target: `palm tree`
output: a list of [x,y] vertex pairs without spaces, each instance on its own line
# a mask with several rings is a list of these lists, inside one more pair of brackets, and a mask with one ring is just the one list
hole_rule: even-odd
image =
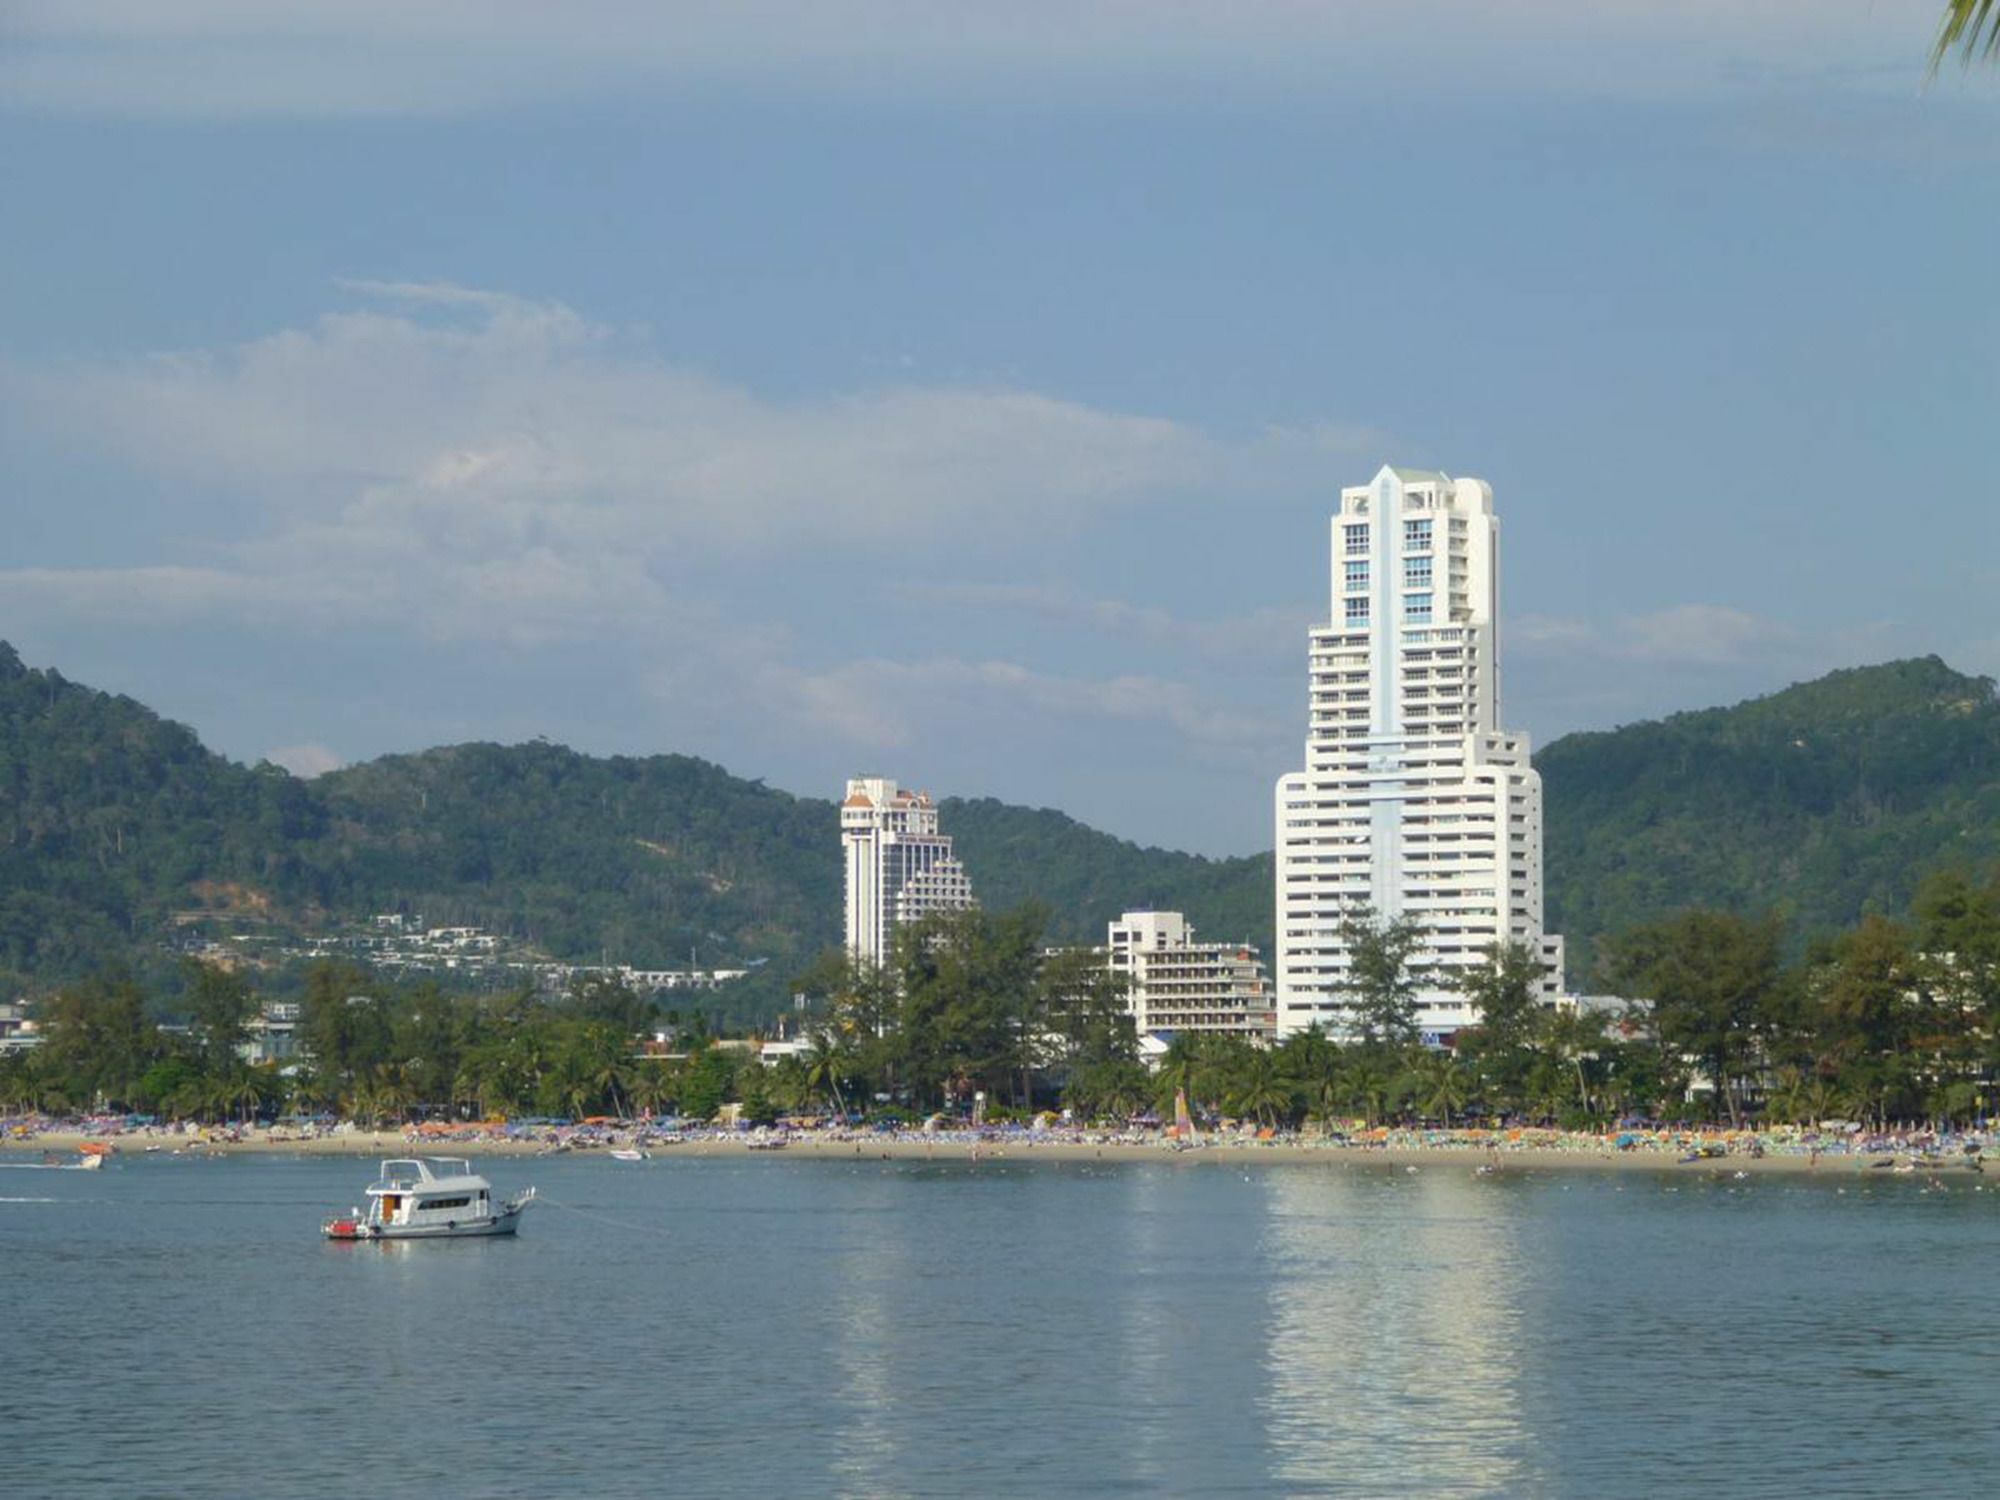
[[831,1101],[837,1114],[844,1120],[847,1112],[840,1085],[849,1072],[849,1050],[833,1031],[822,1031],[813,1038],[811,1046],[804,1057],[807,1087],[815,1093],[824,1092]]
[[1774,1080],[1775,1086],[1769,1098],[1770,1112],[1777,1121],[1788,1124],[1798,1124],[1807,1096],[1807,1086],[1804,1072],[1797,1066],[1788,1064],[1778,1069]]
[[295,1113],[315,1114],[338,1103],[337,1092],[323,1075],[314,1070],[302,1070],[290,1078],[287,1089],[287,1107]]
[[1544,1031],[1549,1047],[1573,1072],[1578,1106],[1588,1112],[1591,1103],[1584,1061],[1604,1046],[1604,1022],[1602,1017],[1582,1010],[1550,1012],[1544,1021]]
[[631,1082],[633,1069],[615,1045],[609,1046],[594,1059],[589,1080],[599,1092],[599,1097],[608,1099],[615,1114],[622,1120],[627,1114],[626,1090]]
[[1419,1107],[1426,1116],[1440,1115],[1447,1130],[1451,1128],[1453,1111],[1463,1109],[1469,1094],[1469,1082],[1465,1067],[1449,1052],[1438,1052],[1421,1059],[1414,1070]]
[[1181,1033],[1171,1042],[1154,1079],[1156,1101],[1163,1110],[1171,1110],[1176,1095],[1185,1090],[1192,1102],[1196,1093],[1195,1085],[1202,1069],[1191,1034]]
[[1292,1095],[1282,1079],[1276,1058],[1268,1051],[1258,1049],[1243,1061],[1239,1080],[1232,1096],[1232,1107],[1237,1113],[1254,1116],[1262,1124],[1273,1125],[1279,1112],[1289,1110]]
[[1280,1046],[1281,1062],[1293,1089],[1305,1099],[1307,1115],[1325,1124],[1340,1112],[1340,1088],[1341,1050],[1316,1026],[1297,1034]]
[[1995,0],[1948,0],[1931,59],[1931,70],[1934,75],[1947,56],[1955,50],[1968,67],[1975,59],[1982,58],[1990,61],[2000,57],[2000,7]]
[[673,1100],[672,1084],[663,1066],[656,1062],[645,1062],[634,1069],[630,1089],[633,1107],[646,1114],[657,1114]]
[[1342,1089],[1345,1101],[1350,1108],[1358,1106],[1362,1109],[1368,1125],[1373,1128],[1381,1116],[1391,1082],[1385,1070],[1366,1056],[1355,1056],[1347,1061],[1342,1069]]

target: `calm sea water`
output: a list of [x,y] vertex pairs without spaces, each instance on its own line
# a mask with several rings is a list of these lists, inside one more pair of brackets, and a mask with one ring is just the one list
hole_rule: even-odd
[[1994,1315],[2000,1191],[1928,1193],[1909,1181],[1722,1181],[1647,1174],[1512,1176],[1313,1165],[979,1163],[788,1160],[494,1160],[486,1170],[504,1190],[536,1182],[547,1199],[513,1241],[351,1247],[317,1239],[321,1214],[356,1202],[372,1161],[124,1157],[100,1174],[0,1170],[0,1494],[15,1496],[1647,1495],[1989,1494],[2000,1453],[2000,1324]]

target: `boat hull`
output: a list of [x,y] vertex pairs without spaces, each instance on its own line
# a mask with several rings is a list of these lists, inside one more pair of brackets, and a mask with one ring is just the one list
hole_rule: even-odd
[[377,1225],[354,1219],[333,1219],[322,1227],[326,1238],[339,1241],[429,1240],[510,1236],[516,1234],[522,1211],[516,1209],[485,1220],[411,1226]]

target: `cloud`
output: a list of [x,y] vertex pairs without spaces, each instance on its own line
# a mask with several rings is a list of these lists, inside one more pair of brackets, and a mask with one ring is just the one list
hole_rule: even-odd
[[[1145,673],[1088,671],[1064,644],[1048,663],[983,658],[953,638],[954,608],[918,608],[915,631],[887,630],[869,612],[896,584],[969,557],[1024,573],[1134,514],[1159,517],[1205,496],[1323,485],[1328,444],[1354,440],[1333,423],[1224,442],[1170,420],[1098,409],[1031,389],[899,384],[782,401],[668,360],[642,339],[562,306],[449,283],[344,283],[363,304],[232,347],[42,366],[0,365],[0,395],[58,449],[122,457],[173,512],[164,556],[129,566],[0,568],[0,619],[194,638],[213,628],[289,657],[314,640],[336,655],[364,632],[411,674],[392,697],[454,667],[530,695],[557,673],[598,682],[608,722],[650,722],[676,748],[714,753],[733,765],[808,764],[811,782],[861,752],[932,764],[952,746],[1017,745],[1011,757],[1077,758],[1056,746],[1127,744],[1153,768],[1177,758],[1262,767],[1287,736],[1212,667],[1261,651],[1266,631],[1295,653],[1305,620],[1269,610],[1199,622],[1156,607],[1077,597],[1029,584],[916,586],[904,597],[939,606],[1031,611],[1151,644]],[[303,775],[337,763],[323,746],[304,742],[267,753]],[[282,722],[313,730],[310,681]]]
[[284,768],[299,778],[310,779],[338,769],[345,763],[340,756],[325,746],[313,742],[275,748],[266,752],[265,759]]
[[1534,614],[1503,625],[1507,645],[1529,657],[1587,657],[1600,660],[1676,666],[1719,666],[1793,657],[1816,648],[1796,629],[1731,606],[1706,603],[1685,603],[1649,613],[1624,616],[1604,624]]
[[1316,616],[1302,604],[1294,608],[1263,607],[1247,613],[1215,619],[1191,618],[1159,606],[1091,597],[1057,585],[965,582],[922,582],[900,585],[898,592],[916,601],[968,610],[988,610],[1029,615],[1057,624],[1092,629],[1109,635],[1191,650],[1204,657],[1221,659],[1250,656],[1302,657],[1306,635]]
[[1768,87],[1796,76],[1907,93],[1918,84],[1938,16],[1933,0],[1767,0],[1752,7],[1724,0],[1514,0],[1502,7],[1479,0],[1362,0],[1313,6],[1292,0],[1087,0],[1081,4],[1039,0],[688,0],[670,6],[611,0],[552,7],[537,0],[290,0],[284,5],[235,0],[16,0],[9,15],[12,43],[0,57],[0,100],[22,109],[160,116],[459,114],[552,100],[725,91],[953,101],[1068,102],[1152,98],[1173,81],[1202,83],[1204,94],[1310,102],[1336,80],[1347,89],[1421,75],[1430,91],[1550,89],[1631,95]]
[[1013,662],[934,658],[914,661],[863,659],[817,673],[782,668],[766,673],[762,686],[768,705],[810,727],[837,735],[850,744],[882,751],[906,749],[942,727],[958,733],[968,715],[997,713],[1017,718],[1023,712],[1042,718],[1082,723],[1112,721],[1166,729],[1185,743],[1215,750],[1265,749],[1281,735],[1281,726],[1266,717],[1206,698],[1190,684],[1150,675],[1129,674],[1097,679],[1047,674]]
[[45,368],[0,367],[0,395],[82,449],[118,454],[150,477],[243,497],[262,527],[177,565],[106,571],[18,570],[0,577],[52,607],[125,615],[141,607],[317,622],[355,616],[413,623],[440,638],[544,641],[672,622],[683,612],[661,577],[692,562],[919,549],[976,535],[984,549],[1048,545],[1092,520],[1212,481],[1229,457],[1205,435],[1168,420],[1101,410],[1022,388],[897,385],[783,402],[668,361],[627,333],[591,322],[566,306],[444,284],[350,283],[349,290],[394,301],[396,312],[366,306],[232,347]]

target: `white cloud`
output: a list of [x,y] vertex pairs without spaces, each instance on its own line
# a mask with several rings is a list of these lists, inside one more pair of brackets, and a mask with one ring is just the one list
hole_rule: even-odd
[[868,659],[850,662],[820,673],[776,667],[765,674],[760,687],[769,708],[863,748],[886,751],[907,749],[940,730],[960,734],[969,714],[998,713],[1074,722],[1109,721],[1166,729],[1179,741],[1213,750],[1264,749],[1278,737],[1281,727],[1267,717],[1207,699],[1189,684],[1140,673],[1097,679],[1046,674],[1012,662],[934,658],[915,661]]
[[[0,569],[0,616],[129,631],[225,630],[275,639],[377,633],[416,674],[436,669],[425,645],[466,646],[475,656],[520,662],[544,647],[589,661],[615,696],[641,695],[684,749],[706,745],[740,764],[743,745],[775,733],[827,753],[912,749],[934,734],[985,742],[1029,724],[1086,736],[1107,732],[1201,760],[1253,758],[1275,741],[1276,725],[1179,679],[1193,663],[1256,650],[1267,627],[1295,651],[1299,624],[1271,611],[1202,623],[1158,609],[1003,587],[985,604],[1038,610],[1158,644],[1145,674],[1094,675],[956,653],[939,609],[912,639],[857,625],[836,641],[813,618],[839,591],[795,599],[797,580],[852,570],[868,589],[966,554],[1033,565],[1097,520],[1185,499],[1196,485],[1227,493],[1320,474],[1328,433],[1266,435],[1234,448],[1167,420],[1098,410],[1031,390],[907,385],[781,403],[663,359],[637,340],[564,308],[446,284],[352,283],[347,289],[378,303],[230,348],[39,368],[0,366],[0,396],[79,449],[121,455],[156,488],[178,489],[175,558],[126,567]],[[307,775],[327,757],[309,743],[269,753]]]
[[269,750],[264,758],[301,778],[310,779],[340,768],[345,763],[340,756],[323,745],[308,742],[303,744],[283,746]]
[[915,600],[973,610],[990,610],[1025,614],[1063,625],[1085,627],[1110,635],[1191,650],[1207,658],[1279,655],[1286,659],[1299,658],[1315,614],[1303,605],[1286,609],[1263,607],[1244,614],[1209,619],[1193,618],[1156,606],[1087,596],[1071,589],[1045,584],[1001,584],[970,582],[904,584],[898,591]]
[[84,613],[154,608],[318,622],[347,616],[410,622],[439,637],[541,641],[672,622],[681,610],[656,575],[678,562],[914,550],[976,534],[987,548],[1049,545],[1099,515],[1176,494],[1213,477],[1226,456],[1207,437],[1170,421],[1099,410],[1024,389],[900,385],[783,403],[679,365],[565,307],[447,285],[349,284],[398,301],[404,311],[352,310],[219,352],[184,352],[52,369],[0,368],[0,394],[81,446],[119,453],[147,474],[247,497],[263,520],[260,531],[180,566],[0,574],[46,603]]
[[0,101],[35,109],[151,115],[453,114],[616,92],[760,91],[945,100],[1153,99],[1168,80],[1201,80],[1207,93],[1308,100],[1334,84],[1349,90],[1383,78],[1421,77],[1432,90],[1559,88],[1626,95],[1757,86],[1803,74],[1907,92],[1918,84],[1939,11],[1935,0],[1621,0],[1512,0],[1500,7],[1483,0],[1356,0],[1316,5],[1290,0],[1011,0],[684,0],[672,5],[606,0],[555,6],[536,0],[289,0],[283,6],[249,0],[16,0],[9,20],[14,44],[0,54]]
[[1814,650],[1812,643],[1794,628],[1731,606],[1708,603],[1686,603],[1647,613],[1624,616],[1602,624],[1561,617],[1529,615],[1505,626],[1507,645],[1532,658],[1580,657],[1655,665],[1716,666],[1795,657]]

